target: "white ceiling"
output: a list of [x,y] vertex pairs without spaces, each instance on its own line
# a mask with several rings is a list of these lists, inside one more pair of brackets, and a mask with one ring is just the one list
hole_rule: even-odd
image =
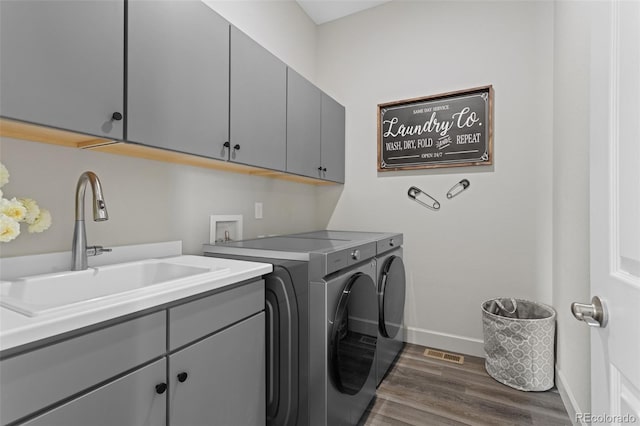
[[318,25],[377,6],[392,0],[296,0],[297,2],[312,20]]

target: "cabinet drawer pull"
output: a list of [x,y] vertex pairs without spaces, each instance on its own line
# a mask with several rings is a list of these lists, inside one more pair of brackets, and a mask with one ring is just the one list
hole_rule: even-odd
[[155,386],[155,390],[157,394],[162,394],[166,391],[167,387],[167,384],[165,383],[160,383]]
[[186,381],[188,377],[188,373],[184,372],[182,372],[177,375],[177,377],[178,381],[182,383]]
[[112,115],[112,119],[116,121],[118,121],[122,120],[123,116],[120,112],[114,112]]

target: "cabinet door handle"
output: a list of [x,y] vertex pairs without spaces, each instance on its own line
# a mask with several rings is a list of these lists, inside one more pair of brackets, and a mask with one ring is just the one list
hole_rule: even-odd
[[118,121],[122,120],[123,116],[120,112],[114,112],[112,115],[112,120]]
[[177,375],[177,377],[178,381],[182,383],[186,381],[188,377],[188,373],[184,372],[182,372]]
[[225,148],[229,148],[230,146],[230,142],[226,141],[228,142],[224,142],[223,147]]
[[234,145],[233,149],[236,150],[240,150],[240,146],[241,145],[237,144],[235,145]]
[[325,167],[323,168],[322,169],[323,172],[327,172],[327,168]]
[[167,384],[165,383],[160,383],[155,386],[155,390],[157,394],[162,394],[166,391],[167,387]]
[[318,171],[322,171],[323,169],[321,165],[319,168],[318,166]]

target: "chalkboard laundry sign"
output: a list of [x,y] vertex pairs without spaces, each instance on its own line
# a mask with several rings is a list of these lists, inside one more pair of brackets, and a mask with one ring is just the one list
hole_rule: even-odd
[[419,98],[391,102],[378,105],[378,171],[387,171],[444,167],[491,165],[493,160],[493,87],[489,86]]

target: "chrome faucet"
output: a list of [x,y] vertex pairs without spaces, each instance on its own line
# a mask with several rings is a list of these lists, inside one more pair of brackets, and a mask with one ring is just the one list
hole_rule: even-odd
[[83,270],[88,269],[88,262],[87,257],[101,254],[104,252],[110,252],[112,249],[106,249],[101,246],[97,246],[87,247],[85,222],[84,221],[85,216],[84,212],[85,208],[84,201],[87,183],[91,184],[93,199],[93,211],[94,221],[104,221],[108,220],[108,216],[100,182],[96,174],[90,171],[86,171],[79,178],[76,189],[75,218],[74,234],[72,245],[72,271]]

